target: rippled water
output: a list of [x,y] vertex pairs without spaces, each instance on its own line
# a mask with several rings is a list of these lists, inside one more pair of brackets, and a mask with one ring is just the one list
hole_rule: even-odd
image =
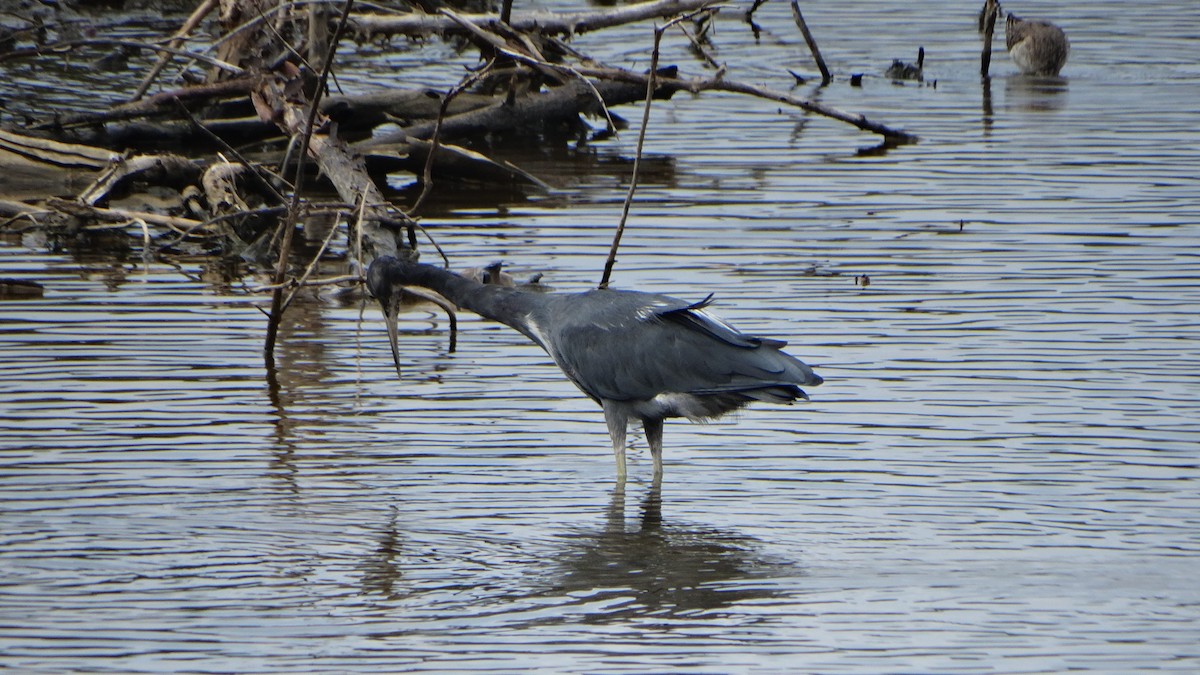
[[[744,329],[782,337],[827,380],[804,406],[747,409],[735,423],[667,424],[665,483],[653,486],[641,439],[635,437],[627,488],[618,490],[602,417],[531,344],[511,330],[463,316],[458,353],[448,355],[445,319],[418,309],[402,321],[403,379],[396,379],[378,310],[325,294],[297,303],[284,330],[277,387],[264,378],[262,299],[209,261],[121,259],[48,249],[33,236],[0,243],[0,275],[42,282],[45,297],[0,302],[0,664],[19,672],[547,671],[552,672],[1195,672],[1200,669],[1200,325],[1199,94],[1192,4],[1166,3],[1135,17],[1112,1],[1005,8],[1059,20],[1075,43],[1062,83],[1028,83],[997,53],[989,92],[978,83],[974,14],[943,1],[925,9],[852,2],[804,10],[835,73],[878,72],[922,43],[936,87],[898,86],[878,77],[798,93],[914,131],[923,142],[881,154],[855,152],[877,141],[834,122],[734,96],[681,97],[653,108],[649,162],[618,263],[617,284],[698,299],[716,291],[719,313]],[[620,209],[636,136],[632,130],[563,158],[512,151],[523,167],[552,180],[555,191],[499,204],[449,194],[427,223],[459,267],[501,259],[566,291],[594,285]],[[717,54],[738,78],[787,88],[782,67],[809,72],[785,3],[767,3],[757,16],[765,31],[758,45],[730,11],[718,27]],[[583,50],[643,67],[648,30],[583,35]],[[694,68],[676,43],[668,57]]]

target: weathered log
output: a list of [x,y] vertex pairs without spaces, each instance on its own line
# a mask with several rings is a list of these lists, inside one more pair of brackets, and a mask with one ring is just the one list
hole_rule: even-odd
[[175,155],[138,155],[130,157],[121,157],[107,165],[94,182],[79,195],[78,200],[84,204],[95,205],[104,200],[113,192],[132,180],[140,178],[152,183],[173,185],[180,188],[196,182],[200,171],[200,163]]
[[[454,145],[438,143],[436,155],[433,161],[433,175],[437,180],[474,181],[496,184],[525,185],[546,188],[547,184],[536,177],[510,164],[501,164],[477,152]],[[375,176],[401,171],[409,172],[421,178],[431,150],[434,144],[430,141],[418,139],[409,139],[402,144],[378,149],[363,156],[370,175]]]
[[35,161],[62,167],[77,167],[99,169],[120,158],[121,154],[109,150],[83,145],[62,142],[18,133],[0,129],[0,149],[22,156]]
[[[574,119],[581,115],[601,115],[605,107],[637,102],[644,98],[646,89],[644,76],[640,76],[641,81],[633,83],[613,79],[592,81],[590,85],[578,80],[571,80],[565,85],[542,92],[528,94],[511,101],[502,101],[487,107],[448,117],[443,120],[440,132],[442,138],[458,138],[485,133],[506,132],[543,127]],[[431,139],[436,126],[436,122],[422,122],[406,127],[398,132],[359,143],[356,147],[373,149],[408,142],[412,139]],[[675,90],[659,87],[655,92],[656,99],[669,99]],[[674,69],[664,69],[660,76],[674,76]],[[598,91],[601,100],[595,99]]]
[[[390,121],[404,126],[425,120],[435,120],[438,115],[444,93],[426,88],[422,89],[388,89],[354,95],[330,96],[321,102],[321,112],[339,125],[339,131],[364,131]],[[448,105],[448,115],[456,115],[497,103],[497,97],[476,94],[464,93],[453,98]]]
[[192,86],[159,93],[138,101],[122,104],[105,111],[81,113],[63,116],[34,128],[55,130],[84,125],[97,125],[133,119],[177,114],[176,101],[193,102],[203,102],[235,97],[244,99],[257,85],[258,76],[246,76],[240,78],[221,81],[209,84]]

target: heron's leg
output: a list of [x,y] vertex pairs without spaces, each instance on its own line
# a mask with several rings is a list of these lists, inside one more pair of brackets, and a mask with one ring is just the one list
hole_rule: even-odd
[[616,464],[618,483],[624,483],[627,475],[625,454],[628,413],[617,404],[606,401],[602,404],[608,429],[612,443]]
[[653,461],[653,470],[655,479],[660,478],[663,470],[662,459],[663,419],[648,418],[643,420],[643,425],[647,443],[649,446]]

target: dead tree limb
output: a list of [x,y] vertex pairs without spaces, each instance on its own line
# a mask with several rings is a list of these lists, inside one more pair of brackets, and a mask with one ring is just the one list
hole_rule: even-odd
[[916,135],[870,120],[861,114],[845,112],[835,108],[796,97],[789,94],[722,78],[707,80],[664,82],[664,86],[676,86],[693,93],[709,90],[743,94],[782,103],[844,122],[863,130],[905,143],[915,142],[919,139]]
[[[612,79],[596,79],[588,85],[578,80],[572,80],[560,87],[520,97],[510,102],[501,101],[485,108],[446,117],[439,132],[442,138],[459,138],[481,133],[511,131],[554,124],[581,115],[603,115],[603,109],[592,93],[593,89],[599,93],[604,107],[632,103],[642,99],[647,85],[645,76],[630,73],[628,81]],[[356,147],[370,149],[415,139],[429,139],[437,125],[432,121],[410,125],[399,132],[360,143]],[[674,91],[658,85],[654,91],[655,99],[669,99]],[[673,76],[674,70],[665,69],[659,74],[660,78]]]

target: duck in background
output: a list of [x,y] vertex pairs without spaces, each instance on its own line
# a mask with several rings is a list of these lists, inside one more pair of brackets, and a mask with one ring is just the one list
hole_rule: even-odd
[[1057,76],[1065,63],[1070,50],[1070,44],[1063,30],[1050,22],[1035,20],[1024,20],[1011,13],[1007,15],[1006,28],[1006,47],[1012,59],[1023,74],[1038,76]]
[[915,65],[907,63],[899,59],[894,59],[892,64],[885,72],[885,76],[895,80],[910,80],[921,82],[924,80],[923,73],[923,66],[925,51],[922,45],[918,51],[917,61]]

